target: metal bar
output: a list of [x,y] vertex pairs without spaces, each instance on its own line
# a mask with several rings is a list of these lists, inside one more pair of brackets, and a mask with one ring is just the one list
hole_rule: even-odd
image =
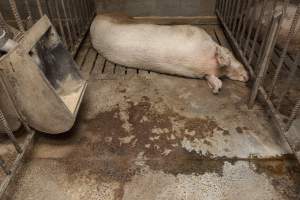
[[229,18],[228,22],[229,26],[231,25],[233,20],[234,14],[234,9],[236,5],[234,4],[236,0],[231,0],[231,3],[229,11]]
[[5,174],[8,175],[12,172],[6,168],[8,167],[5,166],[5,162],[1,157],[0,160],[0,167]]
[[292,125],[293,121],[295,120],[300,109],[300,100],[299,98],[292,112],[285,128],[285,131],[288,131]]
[[[279,132],[285,139],[291,148],[294,154],[295,154],[298,161],[300,164],[300,155],[296,153],[295,149],[294,148],[294,144],[295,142],[288,136],[284,130],[284,125],[281,116],[277,110],[275,108],[272,102],[267,98],[267,94],[262,86],[259,86],[259,93],[262,97],[262,98],[265,102],[269,108],[271,116],[271,118],[274,124]],[[216,13],[218,17],[220,20],[221,24],[225,31],[225,33],[232,45],[233,49],[241,59],[242,62],[247,68],[248,69],[252,79],[256,79],[256,75],[248,61],[244,55],[242,50],[239,47],[233,35],[225,23],[220,12],[217,11]]]
[[80,26],[80,35],[81,37],[84,33],[83,29],[84,30],[85,23],[83,19],[84,19],[83,12],[82,14],[82,9],[79,8],[81,8],[80,1],[81,0],[75,0],[75,2],[77,2],[77,3],[76,7],[79,14]]
[[231,0],[227,0],[226,3],[225,8],[225,12],[224,17],[226,18],[224,18],[226,23],[228,23],[229,12],[228,14],[229,10],[230,6],[229,7],[230,1]]
[[249,0],[247,2],[246,8],[246,12],[248,13],[246,13],[243,21],[244,21],[243,23],[241,32],[239,40],[240,45],[242,46],[241,43],[242,45],[242,40],[245,39],[244,35],[246,30],[247,24],[248,26],[249,16],[249,12],[250,14],[249,10],[251,5],[251,1]]
[[25,28],[22,22],[22,19],[18,11],[17,5],[15,0],[9,0],[9,2],[11,9],[16,21],[18,27],[21,32],[25,32]]
[[[259,63],[259,59],[260,61],[263,51],[263,50],[266,44],[265,43],[267,40],[268,35],[268,31],[265,31],[265,33],[262,33],[261,44],[258,52],[258,56],[256,65],[260,64]],[[275,11],[276,13],[277,0],[274,1],[270,3],[273,3],[272,10],[272,12],[270,12],[269,16],[265,16],[266,20],[265,20],[266,22],[269,21],[271,22],[272,18],[272,16],[276,15]],[[283,14],[279,23],[279,26],[281,26],[282,21],[284,17],[285,11],[285,7],[286,9],[287,3],[284,7],[282,12]],[[276,34],[276,38],[277,40],[278,31]],[[269,29],[271,25],[271,23],[270,22]],[[258,68],[257,69],[258,71]]]
[[279,22],[281,18],[282,15],[277,15],[279,16],[274,16],[271,23],[272,23],[269,34],[268,35],[268,39],[266,42],[266,46],[264,50],[262,58],[258,67],[259,71],[259,72],[253,87],[249,102],[248,104],[249,108],[253,108],[258,92],[259,88],[261,85],[264,79],[266,73],[268,69],[270,60],[275,46],[276,41],[276,37],[279,27]]
[[234,17],[234,19],[232,23],[229,27],[230,28],[233,33],[236,27],[236,25],[238,21],[238,14],[240,9],[241,3],[242,0],[237,0],[236,11]]
[[44,14],[42,7],[41,1],[40,0],[36,0],[37,7],[39,12],[40,17],[42,17]]
[[[247,32],[248,32],[246,39],[246,41],[244,47],[241,49],[244,49],[245,55],[246,56],[248,52],[248,49],[251,35],[253,31],[255,19],[256,18],[255,14],[256,16],[256,8],[258,4],[258,0],[256,0],[249,12],[249,17],[250,15],[253,16],[248,19],[249,21],[250,19],[250,24]],[[251,11],[251,14],[250,13]]]
[[79,32],[80,26],[79,28],[79,23],[78,19],[79,20],[76,14],[76,12],[73,5],[72,6],[71,0],[67,0],[68,4],[67,2],[67,7],[69,11],[72,21],[72,27],[73,31],[72,31],[74,35],[74,39],[78,40],[77,39],[77,37],[81,36],[80,35]]
[[257,26],[255,31],[255,35],[253,40],[253,44],[250,52],[249,61],[251,64],[254,54],[254,52],[258,38],[262,24],[262,20],[264,15],[265,7],[266,9],[267,2],[268,1],[264,0],[262,9],[261,10],[259,18],[257,22]]
[[287,51],[292,38],[293,38],[296,32],[297,25],[300,20],[300,4],[298,4],[297,10],[295,15],[294,16],[291,27],[288,34],[285,45],[280,56],[280,59],[275,72],[271,85],[271,87],[268,94],[269,98],[271,97],[273,93],[277,82],[279,77],[279,75],[285,60],[287,56]]
[[64,16],[64,17],[66,20],[66,25],[69,39],[70,43],[70,47],[74,46],[72,45],[73,41],[73,37],[71,31],[69,18],[68,18],[67,14],[64,0],[60,0]]
[[239,32],[240,32],[243,20],[244,15],[246,11],[245,12],[246,7],[246,3],[245,2],[247,1],[244,0],[243,2],[241,12],[240,10],[241,14],[239,20],[238,27],[234,35],[237,36],[238,36]]
[[61,35],[63,42],[66,47],[68,47],[67,40],[66,42],[66,37],[63,26],[60,13],[58,2],[58,0],[53,0],[55,5],[56,14],[58,18],[58,21]]
[[26,10],[28,17],[29,26],[32,26],[33,24],[33,16],[30,8],[30,4],[29,4],[28,0],[24,0]]
[[224,17],[225,14],[225,10],[226,0],[222,0],[222,5],[221,14],[224,18],[225,16]]
[[[89,20],[89,15],[88,11],[87,2],[86,1],[88,0],[82,0],[83,9],[86,21],[88,22]],[[87,24],[86,24],[87,26],[89,25]]]
[[283,92],[282,92],[276,107],[279,110],[281,108],[281,104],[284,98],[288,92],[290,87],[291,87],[292,83],[293,80],[296,74],[297,68],[298,70],[298,65],[300,62],[300,51],[298,51],[290,73],[285,85],[283,88],[284,88]]
[[13,164],[13,165],[10,171],[11,173],[5,177],[5,178],[2,182],[0,186],[0,199],[2,198],[9,185],[11,182],[11,181],[15,176],[17,172],[17,170],[21,163],[23,159],[25,154],[29,149],[33,141],[34,137],[36,133],[35,131],[31,130],[28,134],[28,135],[25,140],[23,147],[23,152],[17,155],[17,157]]
[[4,115],[0,109],[0,122],[2,125],[4,129],[3,131],[4,131],[12,142],[17,152],[20,153],[22,152],[22,148],[19,145],[13,133],[9,127],[9,126],[4,116]]

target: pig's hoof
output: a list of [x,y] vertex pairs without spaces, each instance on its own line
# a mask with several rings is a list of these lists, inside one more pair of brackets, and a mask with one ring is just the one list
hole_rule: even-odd
[[222,87],[222,81],[220,79],[215,76],[206,76],[207,81],[208,85],[212,90],[213,94],[218,94],[220,91]]

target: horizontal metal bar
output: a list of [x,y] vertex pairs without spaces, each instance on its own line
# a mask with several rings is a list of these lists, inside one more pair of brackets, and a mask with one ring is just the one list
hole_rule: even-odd
[[27,153],[34,139],[34,137],[36,133],[34,130],[31,130],[28,134],[25,140],[23,145],[23,149],[22,153],[18,154],[17,157],[14,162],[11,169],[10,168],[10,173],[5,178],[2,182],[0,186],[0,198],[1,200],[6,191],[13,178],[14,178],[17,172],[18,168],[19,168],[24,157],[25,153]]

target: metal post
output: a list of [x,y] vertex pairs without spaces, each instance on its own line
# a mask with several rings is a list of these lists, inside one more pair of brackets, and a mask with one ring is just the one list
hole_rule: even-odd
[[17,5],[15,0],[9,0],[9,2],[11,9],[16,21],[18,27],[21,32],[25,32],[25,28],[22,21],[21,17],[18,11]]
[[65,4],[64,0],[60,0],[62,7],[63,12],[66,23],[65,23],[67,27],[68,35],[70,43],[70,47],[72,46],[73,40],[73,39],[70,26],[70,21],[67,15]]
[[292,125],[293,121],[295,120],[298,113],[300,109],[300,100],[299,98],[293,110],[287,123],[285,129],[285,131],[288,131]]
[[267,2],[268,1],[264,0],[262,9],[260,13],[259,19],[258,19],[256,28],[255,33],[254,39],[253,40],[253,44],[250,52],[249,59],[249,63],[251,63],[253,58],[255,49],[259,34],[261,29],[263,16],[264,16],[264,12],[267,4]]
[[234,33],[233,34],[237,37],[239,33],[241,30],[243,19],[245,13],[247,12],[246,9],[247,2],[244,0],[243,1],[242,6],[240,12],[241,12],[238,25],[236,32]]
[[245,9],[247,13],[246,13],[244,17],[243,24],[240,36],[239,41],[240,46],[243,46],[241,45],[244,38],[245,41],[245,37],[244,36],[246,28],[248,24],[250,11],[248,10],[252,7],[249,6],[251,6],[251,2],[252,1],[248,0],[246,7],[246,9]]
[[1,110],[0,111],[0,123],[2,124],[2,128],[5,130],[1,130],[6,134],[7,134],[7,135],[12,142],[17,152],[20,153],[22,152],[22,148],[19,145],[13,133],[9,127],[9,126]]
[[40,17],[42,17],[44,14],[40,0],[36,0],[37,7],[39,12]]
[[67,40],[66,42],[66,37],[63,26],[62,21],[62,19],[60,13],[58,2],[58,0],[53,0],[55,5],[56,14],[57,16],[60,29],[61,36],[64,44],[67,48],[68,47]]
[[33,18],[32,14],[28,0],[24,0],[26,10],[28,17],[29,26],[31,27],[33,24]]
[[248,106],[250,107],[248,108],[253,108],[258,92],[259,88],[261,85],[264,79],[266,73],[268,69],[271,56],[273,52],[273,50],[275,46],[276,41],[276,37],[279,27],[279,22],[282,15],[282,13],[275,16],[272,19],[272,24],[268,35],[268,39],[266,42],[266,46],[264,49],[263,55],[259,65],[258,67],[260,70],[258,74],[255,82],[253,87]]
[[269,98],[271,97],[274,91],[276,84],[278,80],[279,76],[281,70],[285,59],[286,59],[287,53],[288,48],[291,40],[294,36],[296,32],[297,25],[300,20],[300,4],[299,2],[296,13],[294,16],[291,27],[288,34],[285,45],[282,52],[280,56],[280,59],[275,72],[271,85],[271,87],[268,94]]
[[285,86],[283,87],[284,89],[277,103],[277,109],[279,110],[281,106],[281,104],[284,98],[288,92],[290,87],[291,87],[292,83],[293,80],[296,74],[296,72],[298,69],[298,65],[300,62],[300,51],[298,51],[290,73],[288,78],[286,82],[285,81]]

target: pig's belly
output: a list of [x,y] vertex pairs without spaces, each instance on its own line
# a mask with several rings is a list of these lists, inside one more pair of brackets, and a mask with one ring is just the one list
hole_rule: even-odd
[[114,35],[114,38],[107,37],[103,34],[95,41],[93,41],[95,48],[107,59],[115,63],[126,66],[141,69],[149,70],[164,73],[196,78],[201,78],[207,74],[207,69],[215,67],[216,65],[214,57],[215,53],[215,45],[209,41],[203,41],[196,39],[187,38],[175,36],[150,35],[138,34],[129,35],[117,34],[123,31],[114,31],[110,33]]

